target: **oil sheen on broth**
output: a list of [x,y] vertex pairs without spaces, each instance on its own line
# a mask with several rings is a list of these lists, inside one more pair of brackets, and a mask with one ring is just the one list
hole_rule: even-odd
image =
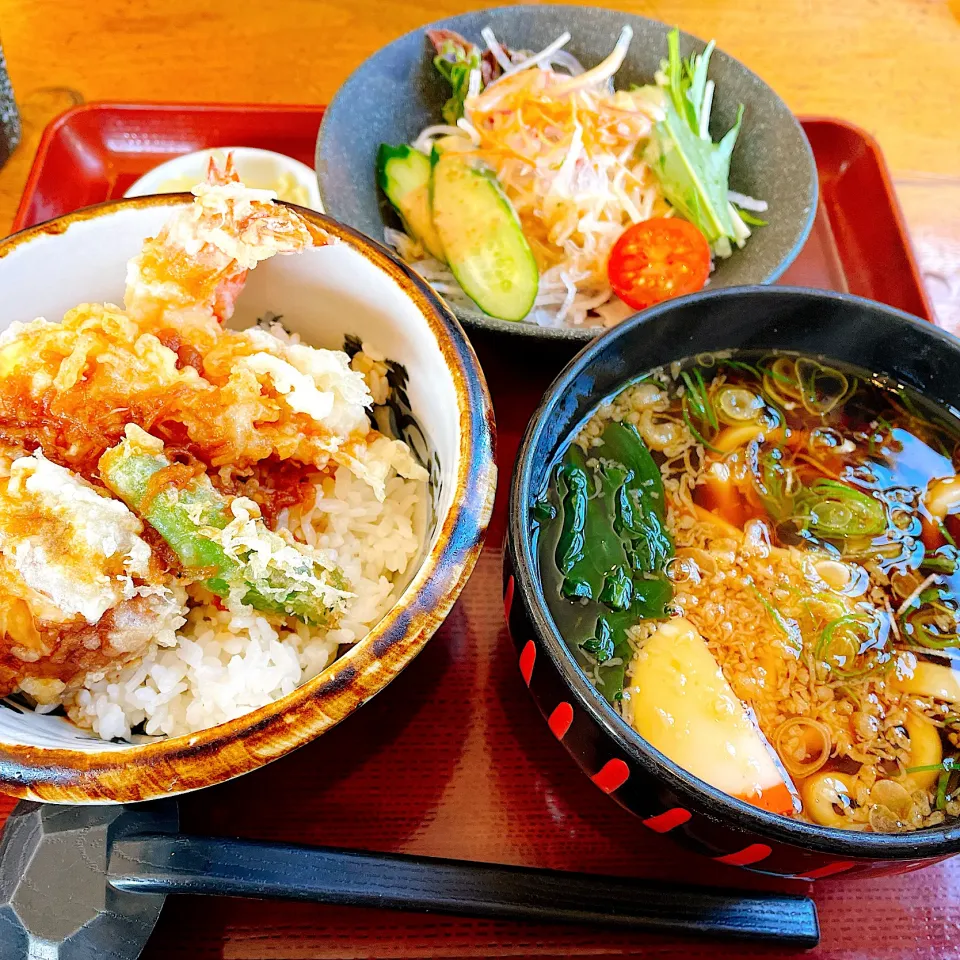
[[932,826],[960,813],[960,669],[958,543],[960,539],[960,426],[953,416],[898,385],[858,370],[804,356],[743,352],[682,362],[642,377],[597,410],[562,451],[533,510],[540,574],[553,619],[585,673],[628,723],[669,758],[712,786],[771,811],[832,827],[889,832]]

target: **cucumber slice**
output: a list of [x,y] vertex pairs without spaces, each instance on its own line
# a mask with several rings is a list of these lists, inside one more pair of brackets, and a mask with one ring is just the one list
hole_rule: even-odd
[[444,262],[443,247],[436,233],[430,211],[429,190],[431,163],[427,156],[407,145],[395,146],[381,144],[378,151],[377,162],[378,183],[402,219],[407,230],[425,249],[434,258]]
[[462,288],[485,313],[500,319],[518,321],[526,317],[532,308],[538,291],[539,277],[537,265],[514,209],[492,174],[476,166],[465,156],[456,152],[439,152],[435,150],[431,158],[433,169],[430,190],[430,198],[434,224],[451,270]]

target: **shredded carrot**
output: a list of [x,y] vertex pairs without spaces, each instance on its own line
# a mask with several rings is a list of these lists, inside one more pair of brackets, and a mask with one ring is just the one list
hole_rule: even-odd
[[540,270],[540,306],[557,311],[559,320],[583,324],[589,311],[609,304],[614,310],[621,305],[608,285],[607,266],[611,249],[624,230],[633,223],[670,213],[657,178],[650,176],[642,156],[656,121],[662,116],[662,104],[647,91],[611,91],[607,82],[622,60],[622,48],[591,71],[573,78],[544,64],[499,78],[464,103],[464,119],[471,131],[464,130],[465,154],[481,158],[492,170],[515,209],[532,248]]

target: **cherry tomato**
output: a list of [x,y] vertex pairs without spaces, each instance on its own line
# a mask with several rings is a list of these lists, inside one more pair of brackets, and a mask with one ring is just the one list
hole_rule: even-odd
[[668,299],[701,290],[709,276],[711,259],[709,244],[703,234],[690,222],[677,218],[654,218],[631,226],[620,236],[612,249],[608,264],[608,276],[612,288],[618,297],[630,306],[639,310]]

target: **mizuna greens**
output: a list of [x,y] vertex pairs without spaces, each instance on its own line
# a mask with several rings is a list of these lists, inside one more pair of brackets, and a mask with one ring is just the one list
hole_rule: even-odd
[[481,68],[481,58],[479,49],[474,45],[463,41],[450,31],[437,32],[436,42],[437,52],[433,59],[433,65],[438,72],[451,87],[451,95],[442,108],[442,116],[445,123],[455,126],[463,114],[465,101],[469,95],[471,74],[475,72],[479,75]]
[[681,58],[679,50],[679,32],[675,30],[668,35],[668,59],[663,63],[656,87],[666,95],[662,99],[665,115],[654,127],[654,133],[645,152],[645,158],[655,172],[667,199],[676,211],[699,228],[718,256],[729,256],[733,246],[740,245],[750,234],[742,215],[729,200],[729,173],[731,159],[743,120],[744,106],[740,105],[734,126],[716,144],[711,139],[709,127],[714,85],[708,78],[709,61],[715,45],[711,40],[702,54],[693,54],[687,59]]

